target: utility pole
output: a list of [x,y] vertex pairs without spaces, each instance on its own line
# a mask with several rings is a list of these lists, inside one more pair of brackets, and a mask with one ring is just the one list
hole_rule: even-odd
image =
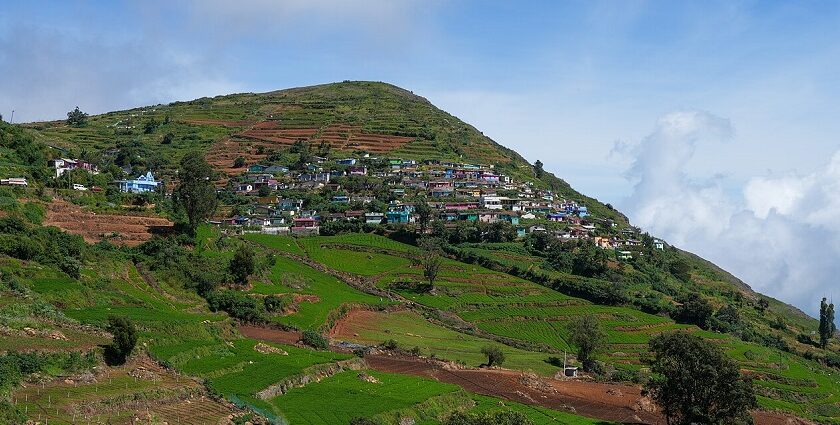
[[12,110],[11,113],[10,124],[13,124],[14,120],[14,116],[15,110]]

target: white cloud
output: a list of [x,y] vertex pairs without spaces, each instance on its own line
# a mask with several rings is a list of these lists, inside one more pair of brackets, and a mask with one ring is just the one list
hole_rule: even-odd
[[218,67],[197,56],[185,54],[141,38],[131,41],[117,42],[93,36],[82,37],[71,31],[49,30],[33,26],[19,26],[0,33],[0,76],[0,109],[5,115],[15,108],[15,122],[62,118],[67,111],[78,105],[86,112],[97,113],[134,106],[190,99],[208,95],[229,93],[242,89],[239,85],[215,73]]
[[[827,164],[809,174],[754,177],[746,183],[740,195],[732,196],[722,190],[718,181],[697,182],[689,179],[683,170],[691,161],[698,145],[718,142],[729,138],[733,132],[727,120],[702,112],[678,112],[669,114],[659,120],[653,132],[631,149],[633,162],[626,175],[635,182],[634,191],[624,204],[626,212],[634,222],[650,232],[709,259],[746,281],[756,290],[789,302],[813,314],[820,298],[833,295],[840,275],[840,189],[840,152],[834,155]],[[719,155],[725,155],[725,145],[718,145]]]

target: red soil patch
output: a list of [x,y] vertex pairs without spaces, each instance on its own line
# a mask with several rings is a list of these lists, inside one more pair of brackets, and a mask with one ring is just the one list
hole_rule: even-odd
[[331,328],[328,337],[341,340],[349,340],[356,336],[360,330],[366,329],[365,323],[373,322],[382,319],[381,315],[374,311],[358,309],[354,309],[349,311],[346,315],[336,322],[332,329]]
[[[411,137],[369,133],[363,131],[361,127],[341,124],[322,127],[288,128],[282,127],[281,121],[271,120],[257,122],[209,120],[193,120],[188,122],[196,124],[221,125],[228,127],[247,127],[247,129],[216,142],[205,155],[206,160],[217,169],[229,175],[240,174],[245,168],[233,168],[233,162],[240,156],[244,158],[246,164],[258,163],[267,157],[270,151],[288,147],[300,140],[315,145],[325,142],[333,149],[341,151],[363,150],[374,153],[386,153],[416,139]],[[256,153],[261,146],[263,153]]]
[[457,385],[471,392],[531,405],[537,405],[561,411],[572,411],[580,415],[601,419],[626,423],[651,424],[664,424],[664,420],[660,415],[642,410],[638,406],[642,398],[640,388],[625,385],[544,379],[545,384],[537,385],[525,385],[522,373],[504,370],[484,369],[447,369],[435,363],[416,358],[381,355],[370,355],[365,357],[368,364],[374,369],[385,372],[408,374],[421,376]]
[[295,345],[301,338],[301,333],[294,331],[288,331],[277,329],[268,328],[250,325],[240,325],[238,328],[239,332],[246,337],[270,342]]
[[[573,412],[579,415],[622,423],[661,425],[666,423],[664,419],[641,394],[641,388],[629,385],[570,380],[559,380],[533,377],[514,371],[490,369],[450,369],[425,359],[377,354],[364,357],[369,366],[379,371],[420,376],[458,385],[471,392],[531,405],[537,405],[556,410]],[[754,411],[753,416],[757,425],[812,425],[813,423],[787,414],[764,411]]]
[[98,214],[84,210],[76,205],[56,198],[52,203],[47,204],[47,212],[44,224],[48,226],[55,226],[70,233],[80,235],[89,243],[95,243],[107,238],[110,242],[130,246],[135,246],[150,239],[156,234],[165,234],[172,230],[173,223],[166,218],[139,214]]

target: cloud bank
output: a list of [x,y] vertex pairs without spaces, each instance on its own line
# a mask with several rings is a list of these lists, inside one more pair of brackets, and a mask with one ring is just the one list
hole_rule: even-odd
[[627,177],[635,184],[632,194],[623,205],[633,222],[651,233],[664,238],[675,245],[701,255],[731,272],[760,292],[790,302],[812,315],[818,310],[819,299],[824,296],[831,297],[840,283],[840,158],[839,150],[824,165],[810,173],[758,176],[749,179],[740,192],[733,195],[723,190],[720,180],[695,181],[689,178],[684,171],[691,161],[698,145],[715,144],[721,155],[725,154],[726,142],[733,137],[734,131],[729,121],[706,112],[682,111],[667,114],[658,121],[653,131],[634,146],[621,146],[617,149],[632,157],[632,164],[627,171]]

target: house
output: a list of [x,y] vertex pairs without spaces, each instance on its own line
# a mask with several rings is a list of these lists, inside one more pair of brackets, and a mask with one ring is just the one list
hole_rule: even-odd
[[536,218],[536,215],[530,212],[526,213],[521,216],[521,219],[525,219],[532,220]]
[[386,214],[387,223],[391,224],[396,223],[400,224],[409,223],[411,220],[411,216],[409,208],[400,208],[402,209],[388,211]]
[[267,166],[262,165],[258,164],[254,164],[254,165],[249,166],[247,172],[250,173],[260,173],[264,172],[267,168]]
[[348,175],[367,175],[367,167],[363,166],[350,166],[352,167],[348,167],[347,171]]
[[509,199],[505,197],[496,196],[492,195],[484,195],[479,198],[479,202],[482,208],[491,209],[503,209],[503,203]]
[[518,226],[520,222],[520,218],[518,214],[512,213],[499,213],[497,217],[499,221],[500,220],[506,221],[510,223],[515,226]]
[[330,173],[326,172],[320,172],[318,173],[305,173],[298,176],[298,180],[302,182],[329,182],[331,177]]
[[538,225],[533,225],[528,228],[529,233],[544,233],[546,232],[546,228],[542,226]]
[[405,189],[401,188],[396,188],[398,189],[392,189],[391,192],[393,196],[397,197],[401,197],[405,196]]
[[72,183],[72,188],[73,190],[82,191],[86,191],[89,189],[83,185],[74,183],[73,185]]
[[294,233],[317,233],[319,230],[319,223],[317,219],[313,217],[300,217],[294,219],[292,224],[291,231]]
[[272,174],[285,174],[289,172],[289,168],[282,166],[277,165],[274,165],[264,168],[264,172]]
[[557,212],[559,213],[551,213],[547,215],[547,219],[550,221],[557,222],[561,222],[565,219],[566,215],[566,214],[562,212]]
[[617,250],[616,255],[619,260],[627,260],[632,259],[632,253],[631,251],[621,250],[623,251],[618,251]]
[[93,164],[78,160],[63,158],[56,159],[48,160],[48,167],[55,169],[55,177],[61,176],[65,171],[77,169],[84,169],[92,173],[96,174],[98,170]]
[[565,367],[564,368],[564,376],[567,377],[577,377],[578,375],[578,367],[567,366]]
[[238,185],[237,184],[236,191],[239,192],[246,192],[244,193],[250,192],[254,190],[254,185],[250,183],[242,183]]
[[350,166],[356,165],[357,161],[355,158],[347,158],[343,159],[340,159],[336,161],[337,164],[342,165],[352,165]]
[[350,201],[350,197],[347,195],[335,195],[334,197],[333,195],[331,202],[338,203],[347,203]]
[[303,206],[304,201],[301,199],[291,199],[287,198],[279,201],[278,208],[283,211],[299,211]]
[[5,179],[0,179],[0,185],[20,186],[24,187],[28,186],[28,181],[24,178],[3,178]]
[[145,175],[141,175],[134,179],[130,180],[121,180],[116,182],[121,192],[132,193],[143,193],[156,191],[160,183],[154,179],[152,172],[148,171]]
[[381,224],[385,219],[385,214],[377,212],[370,212],[364,214],[365,224]]
[[654,245],[655,249],[662,250],[664,250],[665,244],[665,243],[663,240],[659,239],[654,239]]

